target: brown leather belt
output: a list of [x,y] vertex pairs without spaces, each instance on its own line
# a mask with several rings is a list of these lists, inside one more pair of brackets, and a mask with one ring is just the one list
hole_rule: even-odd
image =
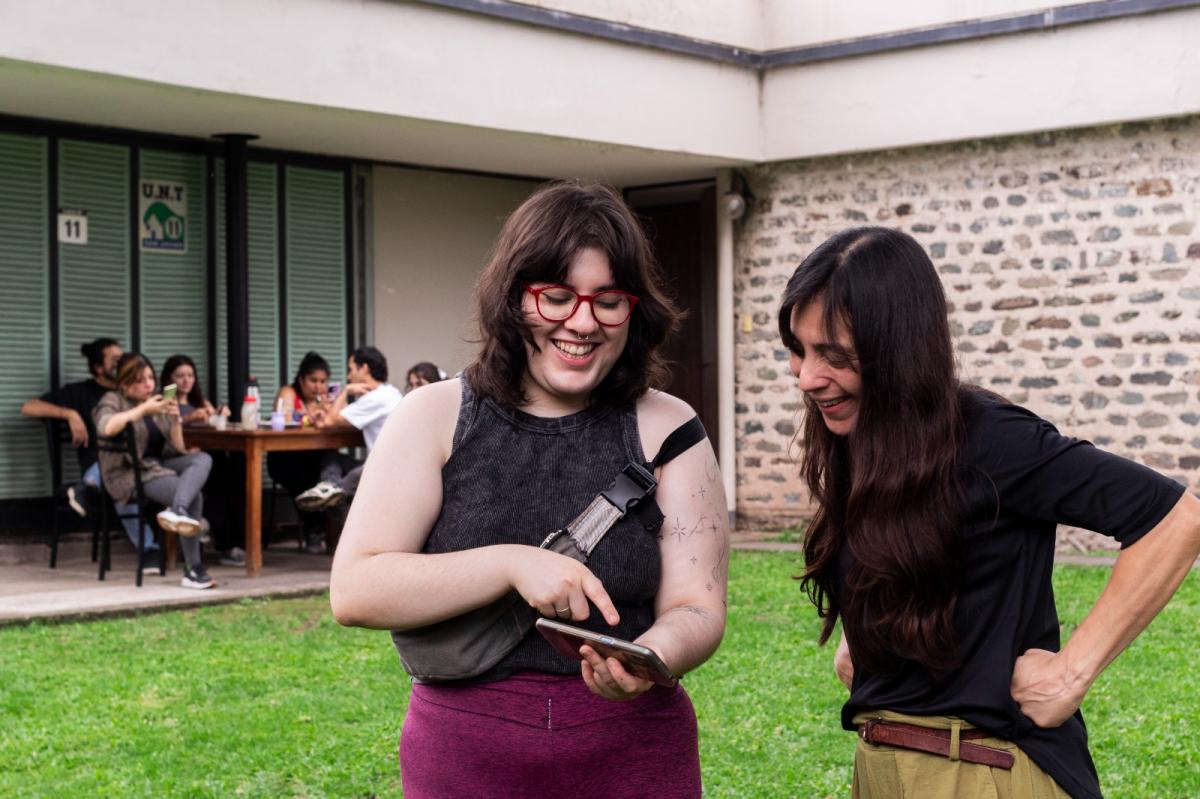
[[[930,728],[879,719],[871,719],[859,727],[859,736],[867,743],[920,751],[947,757],[951,756],[952,730]],[[1008,770],[1012,768],[1015,757],[1009,752],[969,742],[977,739],[991,736],[982,730],[972,729],[961,731],[958,756],[960,760]]]

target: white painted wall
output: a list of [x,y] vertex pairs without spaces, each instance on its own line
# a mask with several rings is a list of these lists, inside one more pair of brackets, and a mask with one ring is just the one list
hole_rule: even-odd
[[[763,50],[764,32],[763,26],[764,6],[761,0],[620,0],[521,0],[525,4],[608,21],[751,50]],[[798,8],[800,3],[784,3]]]
[[467,366],[477,348],[467,340],[473,336],[473,287],[491,246],[508,214],[534,190],[536,184],[522,181],[375,166],[372,176],[372,194],[375,345],[387,356],[393,381],[399,385],[410,366],[422,360],[432,361],[451,374]]
[[1088,2],[1092,0],[906,0],[902,2],[886,0],[760,0],[764,35],[759,49],[775,50],[947,24],[956,22],[1022,14]]
[[699,59],[399,0],[157,0],[149,14],[144,0],[5,0],[0,17],[0,57],[224,94],[466,126],[681,153],[752,157],[758,146],[757,79],[751,71]]
[[764,81],[762,162],[1067,128],[1200,112],[1200,48],[1194,46],[1200,31],[1200,8],[1063,28],[1056,31],[1000,37],[773,70]]

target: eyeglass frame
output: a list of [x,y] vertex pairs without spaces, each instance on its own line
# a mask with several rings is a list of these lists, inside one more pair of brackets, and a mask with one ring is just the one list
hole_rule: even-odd
[[[591,308],[593,318],[600,326],[613,328],[619,327],[625,324],[631,319],[633,311],[639,301],[640,297],[619,289],[605,289],[590,295],[579,292],[568,286],[560,284],[552,284],[538,288],[525,284],[524,290],[535,297],[535,309],[540,317],[546,322],[557,323],[565,322],[571,319],[583,303],[587,302]],[[629,312],[625,319],[618,323],[604,323],[597,316],[594,301],[600,295],[614,293],[624,295],[629,301]],[[540,309],[540,294],[551,289],[563,289],[570,292],[576,297],[576,301],[570,312],[564,317],[560,319],[552,319],[546,316]]]

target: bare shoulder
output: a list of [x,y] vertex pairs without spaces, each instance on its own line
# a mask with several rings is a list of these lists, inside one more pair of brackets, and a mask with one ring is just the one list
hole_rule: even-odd
[[444,461],[449,455],[461,403],[462,391],[461,380],[456,378],[422,386],[407,393],[391,414],[382,437],[402,439],[404,448],[408,449],[419,442],[422,447],[441,452]]
[[638,424],[644,453],[650,459],[659,451],[662,443],[670,433],[696,415],[692,407],[682,399],[661,391],[649,390],[637,403]]

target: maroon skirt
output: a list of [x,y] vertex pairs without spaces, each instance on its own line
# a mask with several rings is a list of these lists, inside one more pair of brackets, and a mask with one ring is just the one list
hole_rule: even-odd
[[701,795],[697,723],[691,701],[681,686],[667,688],[656,686],[630,702],[612,702],[591,694],[581,677],[523,672],[500,682],[464,685],[414,683],[400,744],[400,761],[405,799],[459,799],[463,797],[656,797],[660,799],[694,799]]

